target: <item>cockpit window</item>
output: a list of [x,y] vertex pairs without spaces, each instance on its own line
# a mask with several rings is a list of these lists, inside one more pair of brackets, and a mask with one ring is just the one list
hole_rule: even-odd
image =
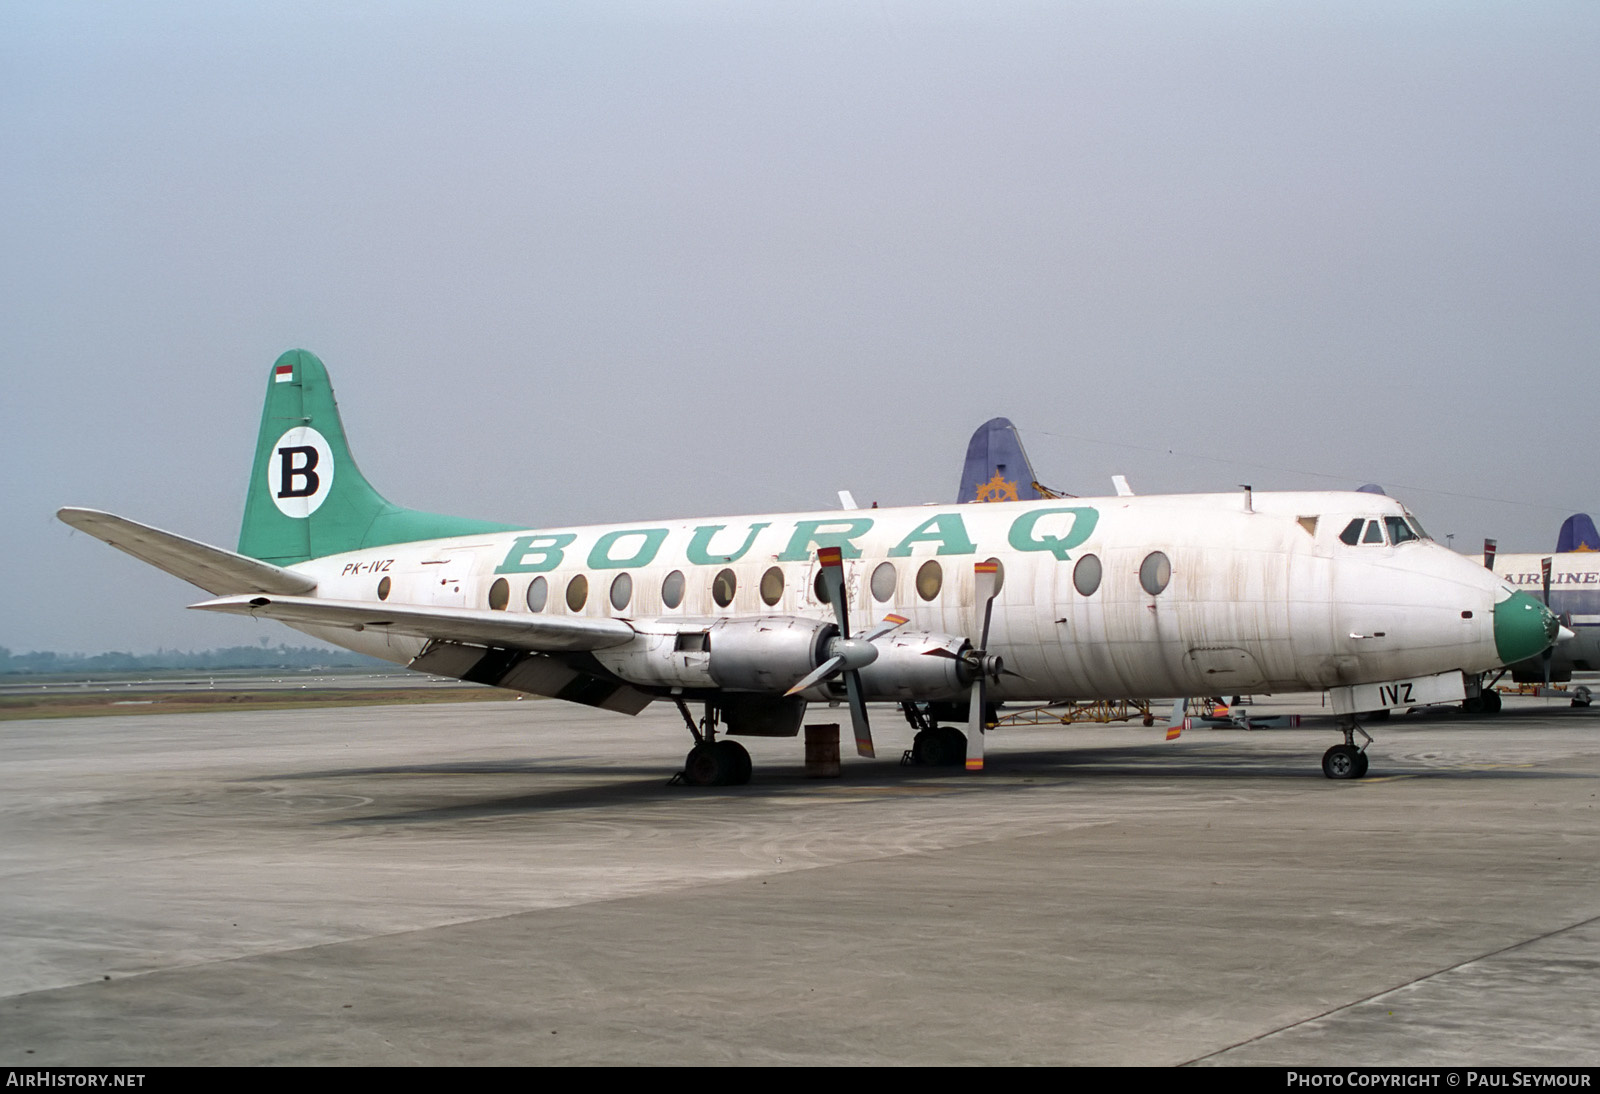
[[1420,538],[1403,517],[1395,516],[1385,517],[1385,521],[1391,542],[1397,545],[1401,543]]
[[1362,541],[1364,545],[1371,544],[1383,545],[1384,541],[1381,523],[1376,520],[1369,520],[1367,524],[1366,531]]
[[1358,543],[1363,523],[1362,518],[1356,518],[1351,520],[1339,536],[1340,540],[1347,545],[1354,546]]
[[1423,540],[1430,540],[1433,538],[1428,535],[1414,515],[1407,514],[1406,519],[1419,538]]

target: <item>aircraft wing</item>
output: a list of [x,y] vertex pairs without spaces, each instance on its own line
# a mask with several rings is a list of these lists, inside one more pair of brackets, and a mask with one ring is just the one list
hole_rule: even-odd
[[147,563],[217,595],[256,592],[294,595],[314,591],[316,580],[299,573],[101,511],[79,508],[62,508],[56,515],[65,523]]
[[407,636],[549,653],[599,649],[626,644],[636,633],[630,625],[619,619],[533,616],[492,610],[419,606],[391,606],[380,603],[335,600],[298,596],[238,595],[201,602],[190,608],[273,619],[289,624],[365,630],[369,628]]

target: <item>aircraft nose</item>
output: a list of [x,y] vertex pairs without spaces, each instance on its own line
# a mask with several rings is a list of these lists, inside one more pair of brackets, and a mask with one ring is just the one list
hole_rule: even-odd
[[1537,655],[1554,643],[1559,633],[1560,623],[1544,605],[1527,593],[1518,591],[1494,606],[1494,635],[1497,654],[1503,664],[1510,665]]

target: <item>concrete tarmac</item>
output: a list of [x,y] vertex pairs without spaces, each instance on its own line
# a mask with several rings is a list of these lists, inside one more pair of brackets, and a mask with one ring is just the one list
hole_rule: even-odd
[[675,711],[658,704],[636,719],[531,699],[526,702],[26,721],[0,724],[0,1065],[634,1063],[1600,1065],[1600,712],[1513,699],[1498,718],[1413,715],[1375,726],[1370,776],[1347,784],[1323,779],[1318,758],[1338,738],[1328,718],[1292,730],[1191,729],[1175,742],[1139,725],[997,730],[983,775],[897,766],[910,732],[892,708],[874,708],[881,760],[846,758],[840,780],[806,779],[798,740],[754,740],[751,786],[700,790],[667,786],[690,741]]

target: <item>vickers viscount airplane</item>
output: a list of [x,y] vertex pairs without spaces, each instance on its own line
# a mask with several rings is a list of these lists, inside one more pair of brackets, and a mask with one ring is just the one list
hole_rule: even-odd
[[[796,736],[809,702],[847,701],[860,752],[873,754],[866,702],[894,701],[917,729],[914,753],[921,761],[983,767],[985,725],[998,702],[1329,690],[1344,736],[1322,759],[1329,778],[1360,778],[1368,756],[1355,742],[1355,712],[1463,698],[1467,678],[1537,655],[1557,637],[1557,621],[1538,601],[1428,538],[1395,499],[1354,492],[1131,496],[673,520],[540,530],[400,509],[376,493],[353,462],[323,364],[309,352],[289,351],[272,367],[237,553],[93,510],[61,509],[60,519],[215,595],[195,608],[275,619],[321,639],[418,669],[632,714],[658,698],[676,702],[695,739],[684,774],[695,785],[742,783],[751,776],[748,752],[719,734]],[[686,703],[704,704],[698,724]]]

